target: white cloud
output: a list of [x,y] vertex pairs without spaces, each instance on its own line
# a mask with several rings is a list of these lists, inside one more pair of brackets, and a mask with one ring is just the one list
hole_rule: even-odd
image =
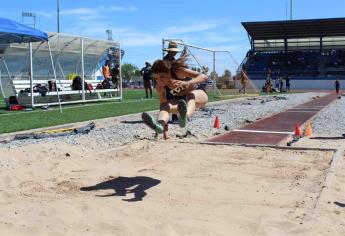
[[118,7],[112,6],[110,7],[104,10],[106,10],[111,12],[120,11],[135,11],[139,10],[137,8],[133,6],[125,7]]
[[[224,50],[237,51],[244,47],[240,45],[243,40],[243,46],[248,44],[239,33],[232,33],[230,29],[226,27],[226,22],[224,22],[213,20],[205,20],[198,22],[195,20],[181,20],[180,24],[183,27],[174,25],[166,26],[163,25],[154,31],[146,31],[131,27],[126,27],[126,25],[116,26],[112,22],[108,21],[107,15],[96,13],[98,14],[80,15],[76,16],[76,20],[71,22],[65,30],[64,28],[64,32],[72,34],[84,35],[89,37],[96,38],[106,39],[105,29],[111,29],[113,33],[113,40],[120,40],[122,46],[137,54],[147,47],[156,48],[152,52],[148,52],[147,55],[151,55],[158,50],[159,52],[162,44],[162,38],[169,39],[181,39],[185,42],[192,45],[196,45],[217,50]],[[83,12],[80,8],[77,12]],[[229,44],[227,45],[218,46],[221,44]]]
[[76,8],[66,9],[61,11],[61,15],[87,15],[100,14],[104,14],[105,12],[109,13],[109,12],[128,11],[135,11],[139,10],[135,7],[133,6],[126,7],[114,6],[104,7],[102,4],[101,6],[94,8]]
[[48,18],[52,18],[56,17],[56,13],[54,14],[51,12],[40,11],[36,11],[36,15],[39,16],[45,17]]
[[164,29],[162,33],[165,34],[180,34],[187,33],[198,32],[216,28],[220,26],[216,23],[210,22],[198,22],[200,23],[191,24],[187,24],[184,26],[171,26]]
[[244,29],[242,26],[232,25],[234,26],[229,26],[225,28],[228,30],[229,30],[229,32],[234,34],[241,33],[245,30]]
[[[232,52],[244,49],[246,45],[246,44],[231,44],[229,45],[223,45],[213,46],[209,46],[209,48],[213,49],[211,50],[222,51],[228,51]],[[248,44],[250,43],[246,43]]]
[[161,45],[161,43],[162,37],[161,37],[157,35],[150,35],[138,34],[138,37],[128,36],[120,37],[121,41],[123,42],[123,46],[130,47],[152,46],[156,46]]
[[247,38],[245,38],[238,33],[236,34],[231,34],[224,32],[203,32],[202,35],[203,40],[208,41],[216,42],[220,43],[231,42],[235,42],[240,41],[247,40]]
[[60,14],[63,15],[88,15],[97,14],[99,11],[99,7],[98,9],[96,8],[97,9],[91,8],[74,8],[72,9],[67,9],[60,11]]

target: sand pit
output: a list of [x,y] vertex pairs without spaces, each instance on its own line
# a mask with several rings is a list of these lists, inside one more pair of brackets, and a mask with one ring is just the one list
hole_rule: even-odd
[[[38,140],[28,140],[0,143],[0,235],[238,235],[243,236],[318,235],[345,236],[345,160],[342,151],[345,147],[341,134],[343,126],[338,124],[337,133],[323,132],[331,129],[335,110],[342,110],[342,99],[321,112],[321,118],[313,124],[314,132],[312,139],[303,138],[287,150],[275,148],[228,146],[215,146],[198,144],[218,132],[225,132],[224,129],[213,130],[213,114],[219,115],[220,119],[232,129],[242,126],[247,119],[252,121],[288,108],[309,99],[313,94],[289,95],[289,99],[269,102],[252,101],[250,106],[240,100],[212,107],[196,113],[189,127],[194,136],[182,139],[175,137],[184,131],[171,125],[170,140],[154,139],[151,131],[138,121],[139,114],[96,121],[96,129],[86,135]],[[329,152],[312,149],[293,150],[297,148],[328,148]],[[336,166],[334,160],[338,152]]]
[[[345,231],[340,219],[345,215],[340,207],[333,204],[321,203],[317,205],[333,152],[281,150],[265,148],[249,148],[225,146],[214,146],[184,143],[142,140],[130,145],[100,151],[82,144],[88,141],[81,138],[80,145],[70,145],[57,141],[42,145],[29,145],[13,149],[2,148],[0,199],[0,235],[7,235],[319,235],[344,235]],[[344,187],[340,185],[336,191],[344,193]],[[338,217],[337,225],[332,224],[332,219]]]

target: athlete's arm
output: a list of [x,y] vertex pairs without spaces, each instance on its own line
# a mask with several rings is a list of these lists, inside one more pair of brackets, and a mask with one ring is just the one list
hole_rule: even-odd
[[189,77],[193,79],[191,80],[189,80],[188,83],[193,84],[199,84],[205,82],[208,78],[208,76],[199,72],[195,71],[185,68],[179,68],[175,73],[178,78],[184,78]]
[[165,90],[163,87],[157,85],[156,90],[160,100],[160,104],[163,104],[161,103],[167,102]]

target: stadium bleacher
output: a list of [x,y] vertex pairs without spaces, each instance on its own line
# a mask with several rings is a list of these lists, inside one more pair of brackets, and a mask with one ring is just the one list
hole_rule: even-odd
[[333,80],[337,79],[345,80],[345,18],[333,18],[329,19],[296,20],[286,21],[254,22],[243,22],[242,24],[248,33],[251,47],[241,65],[245,68],[251,80],[255,80],[264,82],[268,72],[271,72],[272,78],[292,76],[292,80]]

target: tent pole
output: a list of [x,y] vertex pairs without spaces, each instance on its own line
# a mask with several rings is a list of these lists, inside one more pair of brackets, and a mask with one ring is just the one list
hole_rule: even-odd
[[[5,97],[2,84],[2,80],[1,67],[0,68],[0,84],[2,96],[4,99]],[[2,57],[0,57],[0,60],[2,60]]]
[[[55,86],[57,81],[57,79],[56,72],[53,60],[51,49],[49,41],[47,41],[50,57],[53,71],[55,82]],[[60,97],[59,90],[57,86],[56,86],[56,90],[58,98],[59,105],[60,109],[60,113],[62,114],[62,109]],[[60,83],[61,85],[61,82],[59,78]]]
[[34,104],[33,87],[33,60],[32,55],[33,57],[32,48],[32,44],[30,41],[29,46],[29,54],[30,60],[29,58],[30,68],[29,74],[30,78],[30,85],[31,101],[31,107],[34,108]]
[[11,81],[12,79],[12,77],[8,68],[5,58],[3,56],[3,61],[8,75],[10,79]]
[[62,69],[60,62],[58,60],[57,64],[59,67],[61,73],[63,77],[64,79],[65,77],[65,75]]
[[85,39],[81,38],[81,64],[82,80],[82,99],[84,103],[85,101],[85,79],[84,62],[84,40]]
[[120,101],[124,100],[123,99],[123,87],[122,82],[123,84],[122,73],[122,61],[121,57],[122,57],[121,47],[121,43],[119,41],[119,67],[120,79],[118,87],[119,90],[120,88]]

